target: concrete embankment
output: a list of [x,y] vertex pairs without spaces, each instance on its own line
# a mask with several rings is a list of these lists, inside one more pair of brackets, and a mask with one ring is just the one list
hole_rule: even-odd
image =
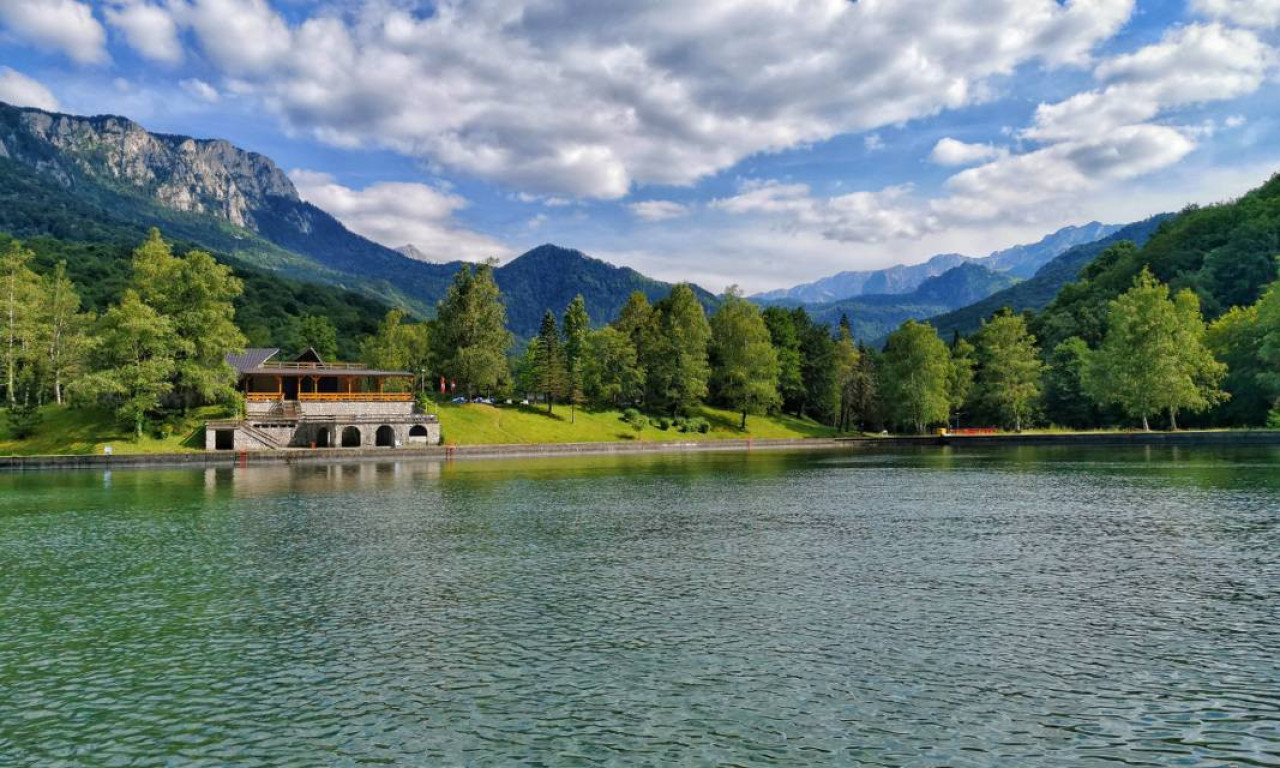
[[474,458],[532,457],[577,455],[799,450],[844,450],[869,451],[935,447],[1054,446],[1085,447],[1150,446],[1231,446],[1280,445],[1280,430],[1251,430],[1247,431],[1121,432],[1108,433],[890,437],[733,440],[650,442],[617,442],[445,446],[394,449],[382,448],[291,449],[272,451],[236,452],[232,451],[141,455],[68,455],[0,457],[0,470],[93,469],[137,467],[223,467],[274,464],[338,463],[378,461],[448,460]]

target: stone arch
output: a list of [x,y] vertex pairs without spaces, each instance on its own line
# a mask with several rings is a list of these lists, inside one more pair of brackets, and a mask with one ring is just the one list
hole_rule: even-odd
[[408,434],[408,443],[413,444],[426,444],[429,440],[429,432],[426,426],[419,424],[410,427]]
[[360,447],[362,443],[362,438],[360,430],[354,426],[348,426],[342,430],[341,437],[341,446],[345,448],[348,447]]
[[388,425],[382,425],[375,431],[375,445],[379,447],[395,447],[396,437],[394,428]]
[[333,431],[328,427],[320,427],[316,434],[316,446],[322,448],[327,448],[334,447]]

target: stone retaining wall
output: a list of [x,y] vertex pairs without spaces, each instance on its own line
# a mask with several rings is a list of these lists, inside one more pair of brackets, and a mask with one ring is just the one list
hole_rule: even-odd
[[323,448],[249,452],[213,451],[176,454],[125,456],[80,455],[58,456],[0,457],[0,470],[99,468],[155,466],[223,466],[300,463],[337,463],[363,461],[443,460],[466,458],[526,457],[567,455],[782,450],[848,449],[857,451],[947,447],[953,448],[1032,445],[1059,445],[1076,447],[1143,446],[1280,445],[1280,430],[1253,430],[1228,432],[1116,433],[1045,435],[949,436],[760,440],[714,440],[698,442],[623,442],[511,445],[436,446],[392,448]]

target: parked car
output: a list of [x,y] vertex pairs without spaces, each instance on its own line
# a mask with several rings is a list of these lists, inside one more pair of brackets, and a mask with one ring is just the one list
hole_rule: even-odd
[[528,406],[530,405],[530,401],[528,398],[524,398],[519,401],[519,405],[524,406]]
[[475,397],[472,402],[476,404],[487,404],[492,405],[493,403],[492,399],[484,397]]
[[467,398],[463,396],[459,396],[452,399],[450,402],[454,404],[465,404],[468,402]]

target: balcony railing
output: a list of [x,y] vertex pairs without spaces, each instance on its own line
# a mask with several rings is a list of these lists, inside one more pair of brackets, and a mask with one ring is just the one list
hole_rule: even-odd
[[301,371],[328,371],[363,370],[369,367],[362,363],[345,363],[341,362],[323,363],[299,362],[269,362],[250,372],[253,373],[269,373],[273,371],[286,371],[290,372]]
[[301,402],[410,402],[414,400],[414,395],[410,392],[354,392],[350,393],[300,393],[297,398]]
[[[335,393],[299,393],[296,398],[300,402],[410,402],[414,400],[414,393],[406,392],[339,392]],[[286,399],[282,393],[247,393],[245,397],[246,401],[258,403],[267,402],[279,402]]]

